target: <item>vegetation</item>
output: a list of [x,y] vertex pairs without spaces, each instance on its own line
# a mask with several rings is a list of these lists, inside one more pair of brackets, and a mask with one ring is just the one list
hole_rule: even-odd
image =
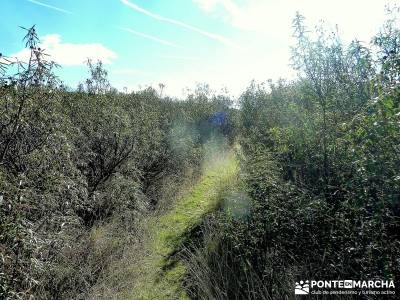
[[[209,164],[200,180],[188,192],[183,194],[181,199],[168,212],[149,220],[147,224],[149,241],[146,248],[147,256],[142,260],[135,270],[137,284],[130,289],[130,294],[115,299],[155,299],[189,299],[181,283],[186,272],[185,266],[180,259],[179,253],[185,248],[185,244],[190,243],[194,233],[205,215],[215,209],[218,204],[221,192],[235,180],[236,162],[231,152],[217,156]],[[140,277],[136,274],[140,273]],[[108,296],[104,298],[112,298]]]
[[293,297],[295,281],[310,279],[357,278],[361,280],[382,279],[398,281],[400,268],[398,259],[400,251],[399,233],[400,101],[400,50],[399,46],[400,34],[394,19],[390,19],[374,39],[370,48],[355,40],[346,48],[335,32],[329,33],[318,27],[314,35],[305,28],[303,16],[297,15],[293,23],[297,43],[293,48],[293,65],[300,75],[295,82],[281,81],[267,85],[252,84],[241,97],[239,140],[242,150],[240,156],[243,186],[226,197],[227,208],[214,215],[203,229],[206,238],[186,255],[191,272],[188,277],[190,290],[195,299],[287,299]]
[[35,27],[26,29],[25,44],[31,55],[27,63],[0,56],[0,264],[0,299],[11,299],[186,299],[292,299],[294,283],[301,279],[383,279],[399,281],[400,183],[400,31],[395,11],[368,46],[356,40],[346,46],[337,34],[319,26],[313,33],[305,27],[302,15],[296,15],[293,24],[295,42],[292,63],[299,76],[296,80],[264,84],[252,83],[235,104],[225,95],[217,95],[202,85],[185,99],[179,101],[163,96],[152,88],[127,94],[113,89],[107,79],[107,72],[100,62],[88,61],[89,76],[75,91],[65,87],[53,73],[57,67],[40,47]]
[[187,178],[195,178],[200,174],[202,163],[207,156],[206,144],[213,140],[228,140],[232,126],[225,117],[221,122],[213,122],[213,114],[217,112],[227,115],[234,114],[227,97],[215,96],[205,87],[201,87],[185,101],[175,101],[169,98],[161,97],[151,88],[136,93],[124,94],[112,89],[107,80],[107,73],[100,63],[88,62],[90,77],[80,85],[78,91],[72,91],[63,86],[53,74],[54,63],[48,61],[43,50],[39,48],[36,29],[27,29],[26,46],[30,52],[29,62],[16,62],[6,57],[2,62],[0,97],[1,120],[0,157],[0,235],[1,273],[0,298],[29,298],[31,294],[40,299],[70,299],[76,297],[86,297],[91,287],[111,262],[121,256],[125,248],[136,240],[137,223],[140,216],[155,208],[164,193],[172,193]]

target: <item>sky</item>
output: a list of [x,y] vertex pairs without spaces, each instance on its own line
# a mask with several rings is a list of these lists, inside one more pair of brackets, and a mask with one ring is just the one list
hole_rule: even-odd
[[70,86],[74,87],[88,76],[85,61],[89,58],[102,61],[109,73],[109,81],[118,89],[126,88],[130,91],[151,86],[157,88],[159,83],[165,84],[165,94],[178,97],[183,95],[187,88],[192,89],[199,83],[208,83],[213,90],[227,89],[231,95],[238,95],[254,80],[260,82],[294,77],[294,72],[290,66],[290,47],[293,43],[291,24],[297,10],[306,17],[306,24],[311,28],[322,20],[332,28],[337,25],[344,41],[348,42],[355,38],[368,43],[385,19],[385,4],[396,4],[396,0],[0,0],[1,17],[0,22],[0,53],[23,60],[26,54],[22,40],[24,32],[19,26],[29,27],[35,24],[41,40],[41,46],[60,67],[56,74]]

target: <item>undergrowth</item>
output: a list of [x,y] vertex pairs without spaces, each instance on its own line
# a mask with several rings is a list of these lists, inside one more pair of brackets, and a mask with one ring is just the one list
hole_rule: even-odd
[[126,284],[118,287],[110,287],[107,292],[94,289],[93,299],[189,299],[183,284],[187,271],[185,264],[181,261],[180,254],[185,245],[193,238],[193,233],[202,222],[205,216],[215,210],[219,204],[221,192],[232,183],[236,175],[236,161],[233,152],[227,152],[214,157],[203,167],[203,173],[194,185],[186,187],[186,191],[176,198],[169,208],[156,211],[142,221],[143,229],[143,240],[134,247],[136,260],[131,260],[129,254],[123,260],[126,265],[120,264],[121,269],[115,271]]

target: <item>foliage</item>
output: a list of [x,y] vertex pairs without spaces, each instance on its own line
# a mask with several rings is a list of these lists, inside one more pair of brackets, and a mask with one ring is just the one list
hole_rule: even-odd
[[315,34],[308,31],[301,15],[297,15],[293,23],[297,43],[293,48],[293,66],[299,72],[298,80],[291,82],[280,81],[266,85],[252,84],[241,97],[239,137],[241,148],[241,167],[243,186],[239,191],[245,194],[247,211],[244,217],[234,212],[244,206],[241,201],[233,203],[233,210],[221,210],[211,223],[211,229],[206,230],[205,241],[189,253],[189,281],[193,283],[194,296],[203,299],[276,299],[293,298],[294,281],[317,278],[323,280],[351,278],[364,280],[377,279],[397,280],[400,269],[398,258],[400,251],[399,239],[400,195],[399,183],[400,107],[398,51],[399,30],[394,19],[390,19],[368,47],[355,40],[346,47],[335,32],[327,34],[323,26],[317,27]]
[[[181,291],[176,285],[184,276],[188,295],[201,299],[280,299],[293,297],[294,281],[301,279],[397,279],[399,273],[400,161],[400,32],[395,10],[368,46],[356,40],[345,46],[336,31],[328,31],[321,25],[312,32],[305,27],[303,17],[298,14],[293,23],[295,42],[292,63],[299,76],[296,80],[251,84],[241,96],[236,109],[227,94],[217,95],[206,85],[200,85],[183,100],[167,98],[151,88],[127,94],[112,88],[102,63],[88,61],[89,77],[75,90],[67,89],[54,74],[55,65],[41,48],[35,27],[26,29],[25,45],[30,54],[27,62],[0,55],[0,277],[0,299],[58,299],[89,298],[92,288],[107,281],[107,270],[125,255],[127,249],[147,248],[143,241],[143,225],[153,231],[155,260],[149,275],[154,282]],[[198,230],[205,213],[216,207],[211,192],[216,193],[223,171],[212,172],[204,166],[217,158],[213,155],[234,144],[240,164],[240,180],[225,188],[219,210]],[[179,203],[175,203],[182,185],[195,179],[205,173],[201,185]],[[154,217],[166,208],[171,213],[155,219],[155,224],[141,223],[149,213]],[[160,280],[152,277],[161,267],[167,272]],[[186,263],[179,259],[175,268],[173,264],[179,250]],[[226,168],[233,173],[233,163]],[[150,292],[148,284],[142,292]]]
[[32,27],[26,30],[25,42],[30,54],[29,61],[19,61],[2,55],[0,79],[0,187],[0,251],[1,271],[0,298],[20,299],[34,296],[41,299],[68,299],[85,296],[111,262],[121,256],[126,246],[136,239],[137,223],[141,216],[155,207],[160,199],[166,182],[173,182],[177,186],[188,176],[197,177],[206,154],[206,145],[212,127],[213,135],[227,138],[231,133],[225,123],[213,124],[210,119],[216,112],[227,114],[231,111],[229,100],[210,94],[205,97],[190,95],[187,100],[179,101],[159,96],[152,88],[128,94],[121,93],[112,88],[107,78],[107,72],[101,63],[88,60],[89,76],[75,91],[66,88],[53,74],[54,64],[40,47],[36,29]]

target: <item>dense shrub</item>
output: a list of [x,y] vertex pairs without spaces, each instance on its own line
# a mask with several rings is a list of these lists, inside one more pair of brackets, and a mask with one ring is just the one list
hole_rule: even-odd
[[344,46],[337,33],[318,27],[315,34],[308,32],[301,15],[297,15],[293,23],[295,38],[292,63],[299,76],[296,80],[253,84],[241,95],[237,110],[228,96],[215,94],[206,85],[200,86],[183,101],[164,97],[151,88],[131,93],[122,93],[112,88],[102,64],[88,61],[89,76],[75,91],[65,87],[53,74],[55,66],[39,47],[35,27],[27,29],[26,46],[30,53],[30,61],[20,62],[0,56],[0,274],[0,298],[86,299],[91,288],[104,278],[104,271],[141,237],[138,230],[142,217],[154,208],[170,204],[170,195],[174,195],[185,180],[195,178],[201,171],[202,163],[223,145],[235,146],[241,166],[240,180],[232,190],[225,191],[220,209],[205,222],[192,244],[181,252],[189,270],[186,283],[190,296],[201,299],[281,299],[293,297],[294,282],[300,279],[399,279],[400,155],[400,33],[395,17],[388,20],[369,45],[356,41]]
[[[213,222],[212,229],[207,231],[205,240],[188,253],[189,291],[199,299],[277,299],[292,298],[295,281],[316,279],[325,280],[350,278],[363,280],[384,279],[398,281],[400,272],[398,257],[400,253],[399,236],[400,198],[399,181],[400,109],[399,44],[400,32],[392,18],[387,22],[368,48],[355,40],[346,48],[335,33],[327,34],[323,28],[318,28],[314,35],[305,28],[303,17],[298,14],[293,23],[297,43],[293,49],[293,65],[300,75],[294,82],[279,81],[275,84],[261,85],[252,84],[241,98],[239,139],[241,147],[242,193],[246,192],[248,210],[244,218],[232,213],[243,205],[240,201],[233,204],[233,212],[222,210]],[[212,242],[206,237],[212,235]]]
[[53,74],[54,65],[40,48],[36,31],[33,27],[28,29],[25,39],[31,58],[26,62],[16,61],[12,58],[1,57],[0,96],[0,211],[0,298],[28,298],[33,295],[41,299],[62,299],[83,298],[102,273],[113,260],[120,256],[126,246],[135,241],[135,236],[141,216],[156,206],[167,183],[173,183],[176,187],[188,176],[196,177],[206,154],[205,145],[212,136],[227,136],[233,134],[232,125],[225,119],[213,124],[212,119],[216,113],[228,116],[232,110],[230,101],[227,97],[217,96],[205,88],[200,88],[185,100],[179,101],[160,96],[153,88],[127,94],[121,93],[111,87],[102,64],[88,61],[89,77],[81,83],[76,91],[66,88]]

